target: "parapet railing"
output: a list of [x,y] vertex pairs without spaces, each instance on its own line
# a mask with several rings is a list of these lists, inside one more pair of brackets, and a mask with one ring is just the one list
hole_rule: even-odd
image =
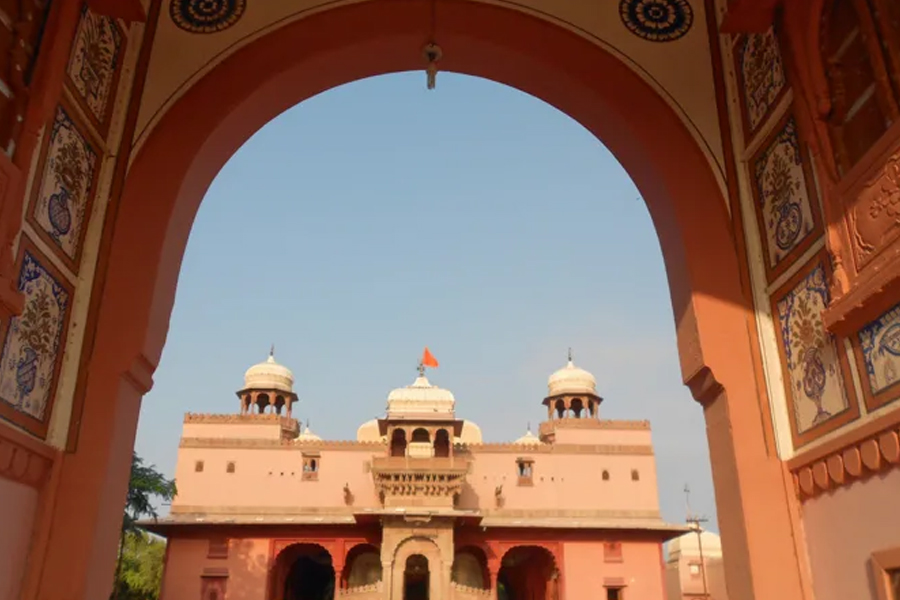
[[455,582],[451,582],[451,596],[452,600],[482,600],[491,596],[491,590],[466,586]]
[[381,598],[383,586],[381,581],[373,583],[344,589],[336,589],[338,596],[346,598],[352,598],[355,600],[376,600]]

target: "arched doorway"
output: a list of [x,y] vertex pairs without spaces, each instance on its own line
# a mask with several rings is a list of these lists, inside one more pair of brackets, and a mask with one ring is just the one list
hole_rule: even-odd
[[[369,0],[321,10],[270,30],[225,56],[179,96],[156,122],[132,160],[122,194],[109,205],[114,232],[104,249],[94,295],[97,319],[86,335],[85,381],[77,451],[67,454],[56,496],[73,500],[58,503],[46,518],[55,527],[42,571],[73,574],[45,585],[67,589],[76,597],[89,580],[111,581],[118,528],[114,521],[127,484],[130,455],[141,399],[150,386],[165,341],[181,260],[195,214],[209,184],[229,157],[262,125],[289,107],[331,87],[368,76],[422,68],[421,47],[429,36],[429,4],[416,0]],[[440,43],[444,52],[441,69],[483,77],[521,89],[559,108],[597,136],[621,162],[640,190],[654,222],[666,264],[684,380],[703,405],[707,419],[724,550],[729,556],[729,589],[736,600],[758,597],[803,597],[791,513],[795,503],[769,433],[764,384],[754,367],[753,303],[745,286],[726,201],[706,149],[697,143],[687,125],[644,76],[599,43],[561,24],[509,7],[473,1],[441,0]]]
[[351,549],[346,558],[345,575],[345,588],[355,588],[375,584],[383,579],[383,567],[381,561],[380,551],[375,546],[368,544],[360,544]]
[[335,574],[332,563],[332,557],[326,549],[316,544],[295,544],[285,549],[278,555],[274,572],[275,580],[272,591],[273,595],[272,600],[333,600],[335,593]]
[[429,600],[430,582],[430,572],[428,559],[424,555],[418,554],[413,554],[406,559],[404,572],[403,589],[403,600]]
[[487,560],[484,550],[474,546],[467,546],[457,550],[455,554],[451,572],[451,580],[456,583],[470,588],[485,589],[489,588],[489,578]]
[[558,578],[559,574],[553,556],[547,549],[536,546],[521,546],[510,549],[502,558],[500,570],[498,574],[498,600],[561,600],[559,593]]

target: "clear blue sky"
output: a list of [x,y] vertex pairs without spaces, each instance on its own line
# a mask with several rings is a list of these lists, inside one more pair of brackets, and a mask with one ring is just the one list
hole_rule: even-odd
[[247,367],[264,359],[274,342],[278,361],[293,369],[300,402],[294,412],[325,438],[353,440],[358,424],[382,414],[389,390],[411,383],[423,346],[428,345],[441,364],[430,380],[456,394],[458,416],[478,422],[487,441],[513,440],[543,419],[547,376],[565,363],[567,347],[573,347],[576,363],[597,376],[602,418],[652,420],[663,516],[679,523],[685,518],[684,484],[690,483],[692,508],[716,518],[703,414],[681,382],[670,299],[659,245],[646,207],[626,172],[596,138],[565,114],[535,98],[487,80],[441,73],[436,90],[426,91],[424,73],[403,73],[359,81],[323,93],[282,114],[252,137],[225,166],[208,191],[194,225],[183,264],[168,339],[152,392],[144,400],[136,450],[146,459],[172,475],[184,412],[238,412],[237,390]]

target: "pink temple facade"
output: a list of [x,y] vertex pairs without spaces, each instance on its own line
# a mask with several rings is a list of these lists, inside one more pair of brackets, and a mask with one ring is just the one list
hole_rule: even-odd
[[648,421],[602,421],[594,376],[570,362],[550,377],[546,399],[547,421],[511,443],[484,443],[478,425],[457,416],[454,394],[430,383],[422,371],[412,384],[390,392],[385,417],[361,424],[353,441],[322,440],[291,417],[295,397],[291,372],[272,358],[248,370],[234,414],[186,415],[176,471],[178,493],[169,516],[147,527],[169,539],[162,599],[322,600],[333,597],[418,600],[485,599],[531,600],[622,599],[665,600],[666,569],[662,544],[688,530],[660,518],[654,453]]

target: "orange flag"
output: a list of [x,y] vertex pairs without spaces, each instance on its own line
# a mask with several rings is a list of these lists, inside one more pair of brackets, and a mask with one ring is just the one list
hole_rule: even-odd
[[437,368],[439,365],[438,361],[436,360],[427,347],[424,350],[421,362],[423,366],[434,368]]

